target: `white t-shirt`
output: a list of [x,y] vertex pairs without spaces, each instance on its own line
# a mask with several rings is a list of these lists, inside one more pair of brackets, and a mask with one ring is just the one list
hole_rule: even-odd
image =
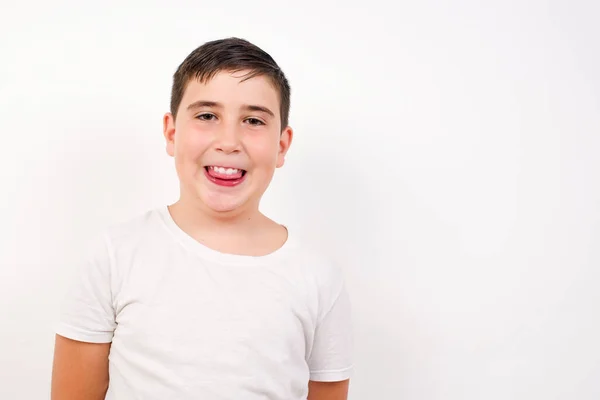
[[106,400],[263,399],[292,400],[307,399],[308,381],[337,381],[349,379],[352,367],[352,333],[349,301],[341,270],[310,249],[303,246],[290,234],[286,243],[278,250],[266,256],[256,257],[221,253],[202,245],[181,230],[171,217],[167,207],[162,207],[110,228],[94,246],[66,300],[56,331],[59,335],[78,341],[101,343],[112,342],[109,359],[110,382]]

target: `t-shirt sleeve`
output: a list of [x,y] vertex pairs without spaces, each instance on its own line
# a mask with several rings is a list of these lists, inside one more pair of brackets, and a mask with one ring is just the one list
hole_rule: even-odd
[[351,306],[349,296],[344,281],[340,280],[337,285],[334,285],[335,290],[331,307],[327,309],[317,324],[312,350],[308,362],[310,373],[310,381],[330,382],[342,381],[351,378],[353,367],[352,355],[353,349],[353,336],[351,316]]
[[77,341],[96,343],[110,343],[116,326],[111,287],[111,258],[108,237],[104,235],[91,243],[82,264],[78,267],[76,275],[64,299],[55,331],[59,335]]

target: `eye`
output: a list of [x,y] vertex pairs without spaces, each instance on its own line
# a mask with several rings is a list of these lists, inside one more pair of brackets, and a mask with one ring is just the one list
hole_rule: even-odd
[[251,125],[257,126],[264,125],[266,124],[262,121],[256,118],[247,118],[246,121]]
[[215,119],[217,117],[213,114],[208,113],[204,113],[197,116],[195,118],[203,121],[211,121]]

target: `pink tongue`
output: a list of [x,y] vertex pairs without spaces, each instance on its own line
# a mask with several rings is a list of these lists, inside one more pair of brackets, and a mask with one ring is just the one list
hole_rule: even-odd
[[240,179],[242,176],[242,171],[240,171],[236,173],[230,174],[226,174],[218,172],[211,168],[208,169],[208,174],[212,177],[219,179],[229,180]]

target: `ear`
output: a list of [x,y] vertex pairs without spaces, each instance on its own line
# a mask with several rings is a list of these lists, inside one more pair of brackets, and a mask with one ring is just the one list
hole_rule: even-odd
[[174,116],[170,113],[166,113],[163,118],[163,133],[166,140],[166,151],[170,157],[174,157],[175,151],[175,120]]
[[279,140],[279,150],[278,154],[276,168],[280,168],[284,165],[285,161],[285,156],[292,142],[293,136],[293,132],[292,128],[288,126],[281,133]]

